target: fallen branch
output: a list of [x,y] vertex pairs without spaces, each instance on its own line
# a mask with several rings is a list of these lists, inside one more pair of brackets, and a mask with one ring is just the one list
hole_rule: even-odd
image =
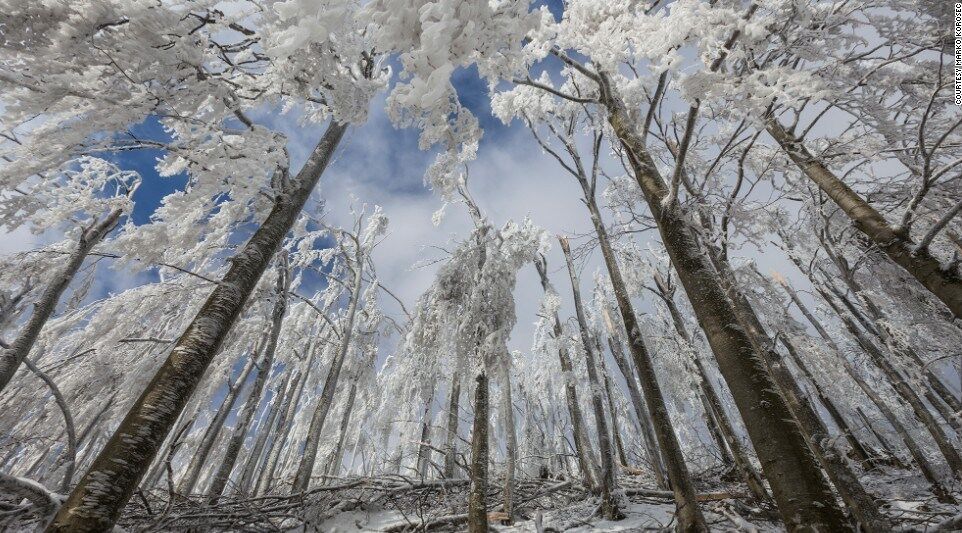
[[[633,488],[625,489],[625,494],[632,496],[640,496],[654,498],[660,498],[670,500],[674,500],[674,495],[672,491],[667,491]],[[743,494],[736,494],[725,492],[715,492],[711,493],[696,494],[696,501],[701,502],[721,501],[731,499],[746,499],[750,496]]]

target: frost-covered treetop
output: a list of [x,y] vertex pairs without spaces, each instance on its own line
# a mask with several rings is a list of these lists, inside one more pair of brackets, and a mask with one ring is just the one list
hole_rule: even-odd
[[35,179],[0,197],[0,227],[11,230],[27,224],[35,233],[57,228],[66,223],[84,224],[92,219],[116,210],[127,213],[132,209],[131,195],[141,181],[138,172],[122,170],[112,163],[100,158],[82,157],[76,160],[68,162],[63,168],[46,176],[44,180]]

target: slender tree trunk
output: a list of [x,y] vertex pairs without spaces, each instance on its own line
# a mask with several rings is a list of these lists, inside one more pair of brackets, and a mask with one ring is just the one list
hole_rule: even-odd
[[599,449],[601,456],[601,477],[602,515],[609,520],[616,519],[620,514],[612,494],[615,489],[615,475],[612,452],[611,438],[604,410],[602,395],[602,385],[598,377],[594,348],[584,313],[577,274],[571,256],[568,240],[563,237],[558,237],[565,258],[571,283],[577,319],[580,331],[580,335],[585,352],[587,373],[591,392],[591,400],[598,432]]
[[688,531],[707,531],[707,525],[697,502],[693,485],[658,382],[653,362],[648,352],[623,278],[598,208],[593,190],[582,175],[579,180],[605,263],[622,318],[634,363],[652,421],[659,448],[667,471],[667,477],[674,494],[680,529]]
[[767,124],[767,131],[802,171],[809,178],[845,212],[859,230],[901,267],[914,277],[948,307],[957,319],[962,317],[962,279],[952,273],[943,270],[940,262],[925,249],[917,249],[910,241],[907,235],[898,234],[883,216],[833,173],[798,140],[775,119],[771,117]]
[[[705,421],[710,433],[720,452],[722,461],[726,468],[733,466],[736,462],[728,447],[718,419],[719,416],[726,417],[725,412],[703,365],[699,361],[695,361],[699,395],[705,414]],[[654,278],[659,294],[667,308],[676,332],[684,342],[679,344],[680,348],[684,343],[692,349],[692,359],[698,359],[694,342],[686,327],[682,316],[673,299],[674,291],[666,282],[659,273],[655,271]],[[686,363],[686,368],[690,368]]]
[[909,405],[916,416],[932,437],[949,466],[954,476],[958,478],[962,473],[962,458],[957,450],[952,446],[940,425],[934,418],[931,413],[920,399],[892,365],[878,347],[869,339],[857,327],[822,289],[818,289],[821,295],[839,315],[846,327],[873,362],[883,373],[896,391]]
[[332,477],[339,475],[343,458],[343,450],[356,398],[357,390],[357,383],[356,379],[352,381],[339,429],[339,438],[334,451],[331,456],[331,460],[328,470],[328,475]]
[[602,103],[608,108],[608,120],[626,152],[635,177],[658,225],[663,242],[716,357],[721,372],[729,386],[770,484],[781,515],[789,529],[806,528],[841,531],[850,529],[841,510],[834,500],[828,484],[785,400],[780,394],[748,335],[740,325],[738,316],[709,259],[701,248],[693,227],[679,205],[667,210],[662,205],[669,193],[625,105],[615,94],[609,78],[601,75]]
[[840,410],[826,393],[802,359],[798,347],[786,335],[780,335],[779,339],[789,354],[792,360],[813,387],[818,398],[850,446],[857,461],[871,465],[877,458],[874,453],[870,452],[859,440],[849,424],[842,415]]
[[242,471],[238,487],[238,493],[245,495],[250,495],[253,480],[256,472],[261,465],[261,461],[266,443],[275,431],[274,426],[280,410],[283,399],[286,395],[287,389],[291,382],[291,375],[289,372],[282,384],[275,390],[266,419],[262,419],[257,434],[257,438]]
[[63,416],[67,440],[64,451],[64,460],[65,468],[59,488],[60,492],[65,493],[69,490],[71,484],[76,463],[77,445],[77,439],[74,421],[71,411],[58,386],[47,374],[34,365],[29,358],[23,358],[24,364],[48,386]]
[[[721,438],[717,443],[720,450],[725,451],[727,446],[732,461],[755,499],[759,501],[770,501],[771,497],[765,487],[760,475],[752,464],[728,416],[720,397],[714,387],[707,369],[696,351],[691,355],[700,379],[701,398],[708,418],[713,424],[709,423],[709,429],[720,434]],[[694,349],[694,341],[683,321],[682,316],[673,298],[674,292],[657,272],[654,277],[658,289],[667,307],[676,331]]]
[[[77,438],[77,445],[79,450],[81,447],[88,448],[90,446],[83,446],[88,442],[88,438],[92,432],[94,428],[100,424],[100,421],[112,405],[116,398],[117,394],[115,391],[110,397],[90,420],[83,428]],[[79,465],[80,461],[77,461],[77,465]]]
[[238,416],[221,463],[214,476],[207,493],[213,503],[223,494],[235,465],[246,436],[260,405],[264,388],[270,376],[285,314],[287,308],[288,276],[286,256],[281,255],[282,263],[278,268],[278,276],[275,292],[275,301],[272,311],[270,335],[254,381],[243,408]]
[[302,457],[295,476],[292,488],[292,493],[304,492],[308,489],[315,463],[322,430],[333,400],[341,369],[350,347],[356,314],[361,295],[363,267],[364,262],[356,259],[354,267],[354,277],[351,296],[344,322],[344,327],[341,335],[339,349],[333,360],[320,397],[313,413]]
[[488,533],[488,520],[485,499],[487,487],[488,469],[488,405],[489,401],[488,380],[486,373],[482,370],[475,378],[476,383],[474,407],[474,416],[471,445],[471,453],[470,484],[468,504],[468,533]]
[[[598,487],[599,470],[591,443],[588,437],[583,415],[574,380],[573,369],[570,357],[563,341],[564,332],[560,320],[556,312],[553,317],[554,322],[553,333],[558,345],[558,355],[563,379],[565,386],[566,402],[571,420],[575,446],[581,470],[588,486],[594,489]],[[543,257],[534,263],[540,276],[542,286],[545,292],[555,292],[547,277],[547,268],[545,259]]]
[[607,311],[603,310],[609,330],[609,347],[616,363],[627,384],[630,398],[640,426],[644,444],[658,488],[669,491],[669,486],[664,469],[663,462],[653,430],[653,424],[643,398],[639,390],[634,372],[624,354],[620,339],[616,337],[617,333],[607,316]]
[[[885,418],[901,438],[926,479],[932,486],[935,493],[942,499],[947,494],[938,479],[933,468],[910,433],[904,427],[874,388],[868,385],[844,356],[840,348],[822,324],[815,317],[790,285],[783,283],[783,287],[792,300],[830,348],[837,354],[847,373],[876,406]],[[827,301],[838,313],[842,313],[840,309],[835,308],[833,302]],[[879,442],[886,446],[885,441],[876,433]],[[867,417],[857,408],[867,422]],[[875,434],[874,429],[869,422],[869,426]]]
[[98,244],[116,225],[122,213],[121,209],[115,209],[102,219],[95,220],[89,227],[83,228],[76,246],[70,253],[65,266],[44,288],[38,300],[33,306],[31,316],[8,348],[0,349],[0,393],[5,389],[24,360],[29,354],[47,321],[55,311],[61,297],[79,270],[92,248]]
[[431,450],[429,441],[430,437],[430,410],[434,397],[434,388],[431,384],[431,392],[426,400],[422,416],[422,425],[416,465],[420,479],[423,481],[427,476]]
[[272,486],[282,450],[289,449],[286,445],[293,425],[295,415],[315,362],[319,345],[315,344],[312,348],[307,349],[312,353],[303,371],[302,377],[295,392],[290,395],[285,406],[282,410],[281,419],[278,424],[278,436],[270,444],[267,455],[268,459],[258,481],[256,493],[267,493]]
[[627,466],[628,462],[624,449],[621,436],[621,430],[616,403],[613,392],[614,388],[611,378],[604,360],[604,351],[599,339],[595,336],[595,341],[599,357],[600,369],[604,382],[607,404],[612,424],[612,433],[618,460],[620,465]]
[[447,423],[444,464],[444,479],[450,479],[454,478],[456,462],[457,443],[459,420],[459,406],[461,391],[461,372],[456,370],[452,375],[451,386],[449,392],[449,406],[447,416]]
[[289,191],[279,195],[271,212],[241,251],[232,258],[230,268],[173,348],[169,356],[57,514],[47,531],[79,532],[108,530],[116,521],[167,434],[185,405],[273,256],[297,218],[329,161],[347,126],[333,121],[302,169],[293,180]]
[[183,495],[191,494],[194,489],[202,471],[226,421],[234,406],[251,372],[256,365],[256,361],[260,354],[260,349],[255,349],[235,383],[229,389],[215,415],[205,430],[184,475],[178,485],[178,492]]
[[513,487],[515,476],[518,446],[515,425],[514,409],[512,399],[510,373],[507,363],[503,370],[502,384],[503,388],[502,399],[502,416],[504,429],[506,433],[506,461],[503,498],[503,512],[507,514],[509,522],[513,521]]

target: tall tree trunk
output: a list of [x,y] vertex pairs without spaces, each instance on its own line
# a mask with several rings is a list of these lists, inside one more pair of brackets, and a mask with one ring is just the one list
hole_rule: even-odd
[[572,288],[577,320],[583,347],[585,351],[587,373],[591,392],[591,400],[597,427],[599,446],[601,457],[601,481],[600,485],[602,499],[601,510],[604,517],[609,520],[616,519],[620,514],[612,493],[615,489],[615,472],[613,462],[611,438],[604,410],[602,395],[602,385],[598,377],[593,343],[584,312],[581,296],[578,277],[571,256],[568,240],[563,237],[559,237],[559,242],[565,258]]
[[185,495],[191,494],[194,489],[202,471],[226,421],[243,389],[250,374],[256,365],[256,361],[260,356],[261,349],[257,348],[252,354],[235,383],[229,386],[228,391],[214,417],[205,429],[204,433],[188,465],[185,473],[178,485],[178,493]]
[[719,449],[725,452],[726,446],[733,463],[755,499],[759,501],[770,501],[771,497],[765,487],[760,475],[752,464],[728,416],[720,397],[714,387],[707,369],[696,351],[694,353],[694,340],[685,325],[681,314],[674,300],[674,291],[660,274],[656,273],[654,279],[662,299],[665,303],[677,332],[693,349],[692,360],[695,365],[700,381],[701,398],[709,421],[709,429],[719,433],[722,440],[717,442]]
[[342,464],[344,445],[352,414],[357,392],[357,383],[356,378],[352,381],[341,422],[339,428],[339,438],[333,453],[332,452],[330,463],[328,469],[328,476],[335,477],[339,475]]
[[954,476],[958,478],[962,475],[962,458],[959,453],[951,444],[942,428],[921,400],[893,366],[885,355],[844,313],[826,292],[819,288],[819,292],[823,298],[839,315],[846,327],[876,366],[881,370],[897,393],[908,403],[915,415],[932,437],[949,466]]
[[430,410],[434,397],[434,388],[432,383],[430,393],[425,402],[425,406],[422,415],[422,425],[416,465],[420,479],[423,481],[427,475],[431,452],[429,440],[430,438]]
[[690,531],[707,531],[707,525],[697,502],[693,485],[658,382],[653,362],[645,344],[628,291],[619,267],[598,207],[593,187],[589,185],[586,175],[580,173],[579,180],[592,223],[595,230],[621,315],[635,367],[652,421],[660,452],[664,461],[668,480],[674,495],[680,529]]
[[272,310],[270,335],[254,381],[243,408],[238,416],[230,439],[224,452],[223,460],[216,472],[207,493],[213,503],[223,494],[235,465],[246,436],[260,405],[264,388],[270,376],[285,314],[287,309],[288,275],[286,255],[281,255],[275,292],[275,302]]
[[[593,489],[598,486],[599,474],[599,468],[588,436],[584,419],[574,380],[573,369],[570,357],[563,341],[564,334],[560,319],[556,312],[553,317],[553,333],[558,345],[558,356],[565,388],[566,402],[571,420],[575,446],[578,457],[579,464],[587,485]],[[535,261],[544,292],[555,292],[547,277],[547,269],[546,260],[542,257]]]
[[502,425],[506,434],[506,460],[503,499],[503,512],[507,514],[509,522],[513,520],[513,486],[515,478],[518,445],[515,424],[514,409],[512,398],[509,365],[505,364],[503,368],[502,385]]
[[444,479],[450,479],[454,478],[456,462],[457,444],[459,420],[459,406],[461,391],[461,376],[460,371],[456,370],[452,376],[449,394],[445,448],[444,467]]
[[483,369],[475,378],[476,383],[474,407],[474,416],[471,445],[470,485],[468,504],[468,533],[488,533],[488,520],[485,499],[487,487],[488,469],[488,415],[489,405],[488,377]]
[[607,310],[603,310],[609,332],[608,342],[611,353],[627,385],[630,398],[640,426],[644,444],[658,488],[665,490],[669,489],[662,459],[658,447],[657,441],[653,431],[653,424],[644,400],[638,388],[635,374],[623,352],[621,341],[616,330],[607,315]]
[[599,76],[603,103],[608,110],[608,120],[626,153],[636,179],[658,226],[662,240],[695,311],[696,316],[713,350],[721,372],[729,386],[770,484],[781,514],[789,530],[802,527],[838,531],[850,529],[840,508],[834,501],[829,485],[806,443],[800,427],[792,417],[787,402],[778,391],[765,365],[739,321],[738,316],[710,261],[703,252],[691,223],[685,216],[680,205],[666,210],[663,204],[669,192],[623,102],[615,93],[609,78],[603,74]]
[[115,209],[103,218],[94,220],[90,226],[81,229],[81,233],[76,245],[69,255],[65,266],[44,288],[38,300],[34,303],[31,315],[17,336],[7,348],[0,349],[0,393],[5,389],[33,347],[47,321],[55,311],[61,297],[79,270],[92,248],[98,244],[116,225],[122,213],[121,209]]
[[188,400],[273,256],[297,218],[329,161],[348,125],[332,122],[306,163],[291,183],[290,190],[278,196],[269,215],[240,252],[231,259],[230,268],[173,348],[170,354],[84,476],[76,486],[47,529],[51,532],[79,532],[108,530],[114,524],[170,429]]
[[[943,500],[946,494],[934,470],[913,437],[904,427],[895,415],[876,391],[862,379],[858,372],[845,357],[841,349],[821,323],[801,300],[791,286],[786,283],[781,284],[795,304],[825,342],[827,346],[835,352],[847,373],[876,406],[888,422],[901,438],[926,479],[932,486],[935,493]],[[878,434],[879,443],[886,444]],[[840,309],[835,308],[836,313],[841,313]],[[829,301],[830,306],[834,307],[834,303]],[[870,429],[875,432],[873,427],[869,424]]]
[[842,209],[860,231],[889,256],[892,260],[910,274],[947,306],[957,319],[962,318],[962,279],[953,273],[944,271],[940,262],[925,249],[918,249],[912,245],[907,235],[900,234],[887,222],[883,216],[833,173],[797,139],[774,118],[770,118],[767,123],[767,131],[808,178],[812,181]]
[[[357,309],[360,301],[363,278],[363,262],[360,257],[355,257],[354,277],[348,310],[344,320],[344,326],[340,339],[339,349],[333,360],[320,397],[313,413],[302,457],[295,476],[292,488],[292,493],[305,492],[308,488],[316,459],[321,434],[326,418],[331,406],[342,366],[350,348]],[[357,249],[356,254],[362,253]]]
[[303,372],[295,393],[290,394],[281,413],[281,418],[278,424],[278,436],[270,443],[267,453],[267,460],[259,478],[255,492],[259,494],[266,493],[271,489],[282,450],[289,449],[286,445],[293,426],[294,418],[307,383],[314,365],[320,344],[315,344],[307,350],[311,353]]
[[238,492],[243,495],[250,495],[253,480],[261,461],[267,441],[273,436],[275,423],[279,413],[283,399],[286,395],[288,387],[291,383],[292,374],[288,373],[281,385],[275,389],[266,419],[262,419],[257,433],[257,437],[242,471],[238,487]]

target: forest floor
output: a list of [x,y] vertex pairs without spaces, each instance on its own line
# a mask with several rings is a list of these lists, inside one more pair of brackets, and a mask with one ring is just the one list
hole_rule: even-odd
[[[128,531],[296,531],[334,533],[362,532],[461,531],[465,530],[468,480],[417,480],[400,475],[371,478],[336,478],[299,496],[225,497],[214,503],[203,497],[169,499],[165,490],[134,497],[119,525]],[[673,500],[669,492],[655,489],[653,480],[638,476],[623,476],[619,481],[619,495],[623,520],[605,522],[599,515],[599,500],[576,480],[554,479],[519,480],[513,487],[513,523],[502,520],[503,487],[496,483],[489,484],[489,520],[492,530],[504,532],[670,531],[676,526]],[[911,470],[881,470],[863,480],[879,498],[880,508],[901,531],[936,531],[935,526],[962,513],[958,506],[937,502]],[[712,531],[784,531],[774,508],[752,502],[739,483],[718,481],[718,473],[696,480],[700,504]]]
[[[399,475],[370,478],[337,478],[299,495],[280,494],[255,497],[226,496],[212,502],[207,496],[173,497],[164,489],[135,493],[118,524],[118,531],[143,532],[166,531],[206,532],[213,531],[360,533],[365,532],[464,531],[466,523],[468,480],[418,480]],[[619,479],[618,497],[623,518],[614,522],[600,519],[598,498],[583,487],[578,479],[521,479],[513,485],[513,522],[508,523],[502,507],[503,487],[495,482],[488,486],[489,520],[492,531],[505,532],[672,531],[676,525],[674,503],[670,492],[654,489],[653,480],[638,476],[624,476]],[[962,510],[956,505],[937,502],[911,470],[885,470],[863,478],[898,531],[962,531]],[[784,532],[774,508],[752,501],[737,482],[722,482],[717,474],[696,481],[700,504],[711,531]],[[15,517],[9,510],[1,513],[0,530],[24,531],[41,529],[42,513],[24,512]],[[20,503],[0,501],[1,505],[27,509]],[[51,494],[52,501],[62,497]]]

